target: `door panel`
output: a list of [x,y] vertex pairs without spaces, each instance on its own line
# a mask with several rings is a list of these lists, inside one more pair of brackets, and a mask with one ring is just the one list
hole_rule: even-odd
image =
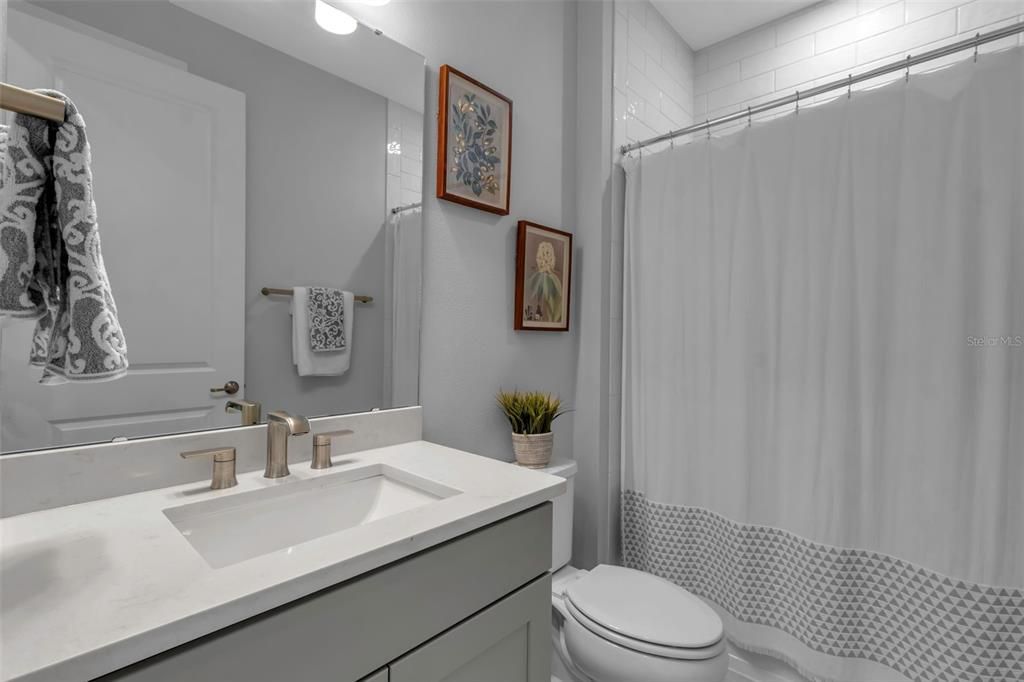
[[550,613],[551,605],[550,576],[545,575],[425,644],[390,665],[390,682],[520,682],[550,682]]
[[389,682],[389,672],[387,668],[384,668],[360,680],[359,682]]
[[2,441],[5,451],[237,424],[237,417],[224,414],[225,393],[211,394],[209,389],[231,380],[244,383],[245,95],[128,48],[121,42],[103,40],[96,31],[84,32],[11,8],[8,29],[8,81],[27,87],[51,87],[66,93],[75,101],[86,122],[91,147],[94,188],[104,257],[127,342],[130,367],[128,376],[116,382],[39,386],[40,369],[26,366],[32,322],[7,321],[0,356]]

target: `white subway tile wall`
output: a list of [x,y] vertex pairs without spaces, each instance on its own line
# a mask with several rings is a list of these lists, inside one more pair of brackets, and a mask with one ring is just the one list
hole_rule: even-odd
[[[615,0],[613,47],[613,142],[617,158],[619,146],[693,124],[695,54],[648,0]],[[613,457],[619,448],[619,416],[621,407],[622,270],[623,246],[622,222],[614,223],[609,247],[611,263],[610,322],[610,344],[607,357],[610,414],[608,440]],[[719,82],[725,84],[730,82],[727,78]]]
[[[694,58],[695,79],[692,115],[695,120],[714,118],[736,110],[874,68],[906,54],[918,53],[1008,24],[1024,21],[1024,0],[830,0],[699,51]],[[1024,43],[1024,37],[1019,35],[981,47],[981,53]],[[963,59],[962,53],[916,68],[912,72],[928,70]],[[875,86],[902,76],[896,73],[857,87]],[[821,96],[822,101],[835,95]]]
[[423,128],[423,115],[388,99],[387,108],[388,135],[386,152],[387,156],[387,170],[386,203],[388,209],[422,201]]
[[623,144],[686,126],[693,122],[694,88],[694,53],[648,0],[616,0],[615,5],[613,48],[613,100],[614,122],[613,141],[616,149]]

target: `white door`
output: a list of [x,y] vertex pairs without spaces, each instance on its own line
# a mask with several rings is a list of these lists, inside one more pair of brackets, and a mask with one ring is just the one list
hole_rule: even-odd
[[130,368],[128,376],[114,382],[39,386],[39,368],[26,366],[33,323],[9,320],[4,328],[0,365],[0,416],[4,451],[216,427],[238,423],[238,416],[224,414],[225,394],[210,391],[232,380],[244,386],[245,99],[242,93],[192,75],[179,66],[89,30],[76,30],[64,20],[52,21],[9,8],[7,81],[23,87],[52,87],[71,96],[85,120],[91,147],[94,187],[103,253],[127,343]]

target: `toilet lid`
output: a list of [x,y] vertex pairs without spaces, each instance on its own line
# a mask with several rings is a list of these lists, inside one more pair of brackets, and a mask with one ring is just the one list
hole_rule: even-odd
[[604,640],[614,643],[631,650],[665,658],[681,660],[703,660],[716,657],[726,652],[727,648],[727,641],[724,636],[716,643],[708,647],[696,648],[664,646],[629,637],[612,631],[596,623],[580,612],[571,602],[567,600],[566,606],[572,620]]
[[599,626],[629,638],[665,647],[684,648],[704,648],[715,644],[723,638],[723,624],[717,613],[703,601],[688,591],[664,579],[639,571],[618,566],[600,565],[566,587],[565,596],[578,611]]

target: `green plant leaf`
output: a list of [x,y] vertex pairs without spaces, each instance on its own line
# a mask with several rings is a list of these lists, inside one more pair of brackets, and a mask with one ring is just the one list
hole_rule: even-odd
[[563,414],[560,399],[552,395],[538,392],[521,392],[517,390],[509,391],[499,390],[496,399],[507,419],[514,433],[528,434],[550,433],[554,419]]
[[553,287],[559,297],[561,297],[562,293],[562,286],[560,281],[558,277],[552,274],[551,273],[550,277]]

